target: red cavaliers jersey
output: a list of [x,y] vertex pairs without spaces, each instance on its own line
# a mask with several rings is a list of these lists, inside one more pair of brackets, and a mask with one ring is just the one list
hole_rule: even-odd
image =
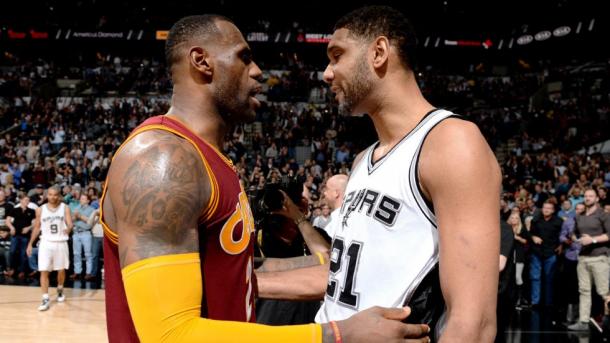
[[[148,119],[132,132],[126,142],[142,132],[150,130],[161,130],[171,132],[190,142],[198,151],[210,180],[212,191],[208,205],[201,215],[199,228],[201,269],[202,275],[202,317],[219,320],[242,321],[255,322],[254,301],[256,282],[253,270],[253,255],[254,229],[253,220],[247,197],[231,162],[213,147],[191,132],[186,126],[174,119],[164,116],[157,116]],[[104,223],[102,206],[102,222],[104,229],[104,251],[106,306],[108,337],[111,342],[137,342],[138,338],[130,314],[124,289],[119,261],[118,246],[119,236]],[[170,296],[158,301],[172,301]],[[104,205],[105,189],[100,202]]]

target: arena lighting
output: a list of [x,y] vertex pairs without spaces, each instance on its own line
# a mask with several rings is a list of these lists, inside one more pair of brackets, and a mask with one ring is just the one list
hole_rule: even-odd
[[534,39],[535,38],[531,35],[523,35],[517,39],[517,44],[520,45],[526,45],[531,43]]
[[312,33],[308,33],[306,34],[305,35],[305,42],[310,43],[329,43],[332,36],[332,34],[326,34]]
[[571,28],[568,26],[563,26],[556,28],[553,32],[553,36],[558,37],[562,37],[567,35],[571,32]]
[[444,44],[448,46],[464,46],[477,47],[481,47],[481,46],[487,49],[492,46],[493,46],[493,42],[492,41],[488,39],[488,40],[481,42],[482,41],[461,40],[444,40]]
[[26,37],[26,33],[24,32],[20,32],[9,29],[8,32],[8,38],[11,39],[25,39]]
[[550,31],[546,30],[547,31],[542,31],[537,33],[534,37],[536,41],[543,41],[548,39],[551,38],[552,34]]
[[29,32],[31,38],[34,39],[48,39],[49,37],[49,33],[47,32],[41,31],[43,32],[36,31],[33,29],[32,28]]
[[246,40],[250,42],[268,42],[269,40],[269,36],[267,33],[261,32],[251,32],[247,34]]

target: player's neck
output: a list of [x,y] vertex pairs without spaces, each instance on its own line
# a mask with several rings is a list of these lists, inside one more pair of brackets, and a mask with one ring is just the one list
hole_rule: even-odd
[[379,87],[376,91],[376,96],[379,100],[377,106],[369,112],[377,132],[381,147],[387,146],[391,147],[399,141],[415,127],[427,113],[435,108],[422,95],[414,79],[408,79],[401,82],[389,82],[385,83],[385,87]]
[[60,203],[55,204],[47,203],[47,207],[50,209],[57,209],[60,205]]
[[228,126],[219,113],[217,108],[210,97],[203,96],[200,94],[190,94],[190,92],[178,91],[175,90],[172,96],[171,106],[166,115],[181,122],[184,125],[193,133],[221,151],[223,144],[225,135]]

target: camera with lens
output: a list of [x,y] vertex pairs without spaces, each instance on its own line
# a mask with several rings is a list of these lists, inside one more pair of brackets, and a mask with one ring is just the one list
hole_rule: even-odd
[[258,234],[260,248],[265,256],[270,257],[287,257],[302,256],[304,251],[304,241],[300,233],[293,220],[287,218],[274,212],[281,210],[284,205],[284,197],[281,190],[299,207],[304,214],[308,211],[302,206],[303,200],[302,194],[303,190],[303,183],[295,179],[290,179],[286,181],[278,183],[267,183],[263,189],[258,191],[253,200],[254,205],[253,210],[257,228],[262,231]]

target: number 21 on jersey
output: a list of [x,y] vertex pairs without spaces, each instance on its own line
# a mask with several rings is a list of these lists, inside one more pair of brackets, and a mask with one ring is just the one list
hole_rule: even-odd
[[[359,295],[353,291],[355,284],[355,277],[357,270],[361,251],[363,247],[363,242],[353,241],[347,247],[342,237],[335,237],[331,250],[330,262],[329,279],[326,296],[340,303],[352,308],[357,309]],[[339,280],[337,276],[343,270],[345,270],[343,280]]]

